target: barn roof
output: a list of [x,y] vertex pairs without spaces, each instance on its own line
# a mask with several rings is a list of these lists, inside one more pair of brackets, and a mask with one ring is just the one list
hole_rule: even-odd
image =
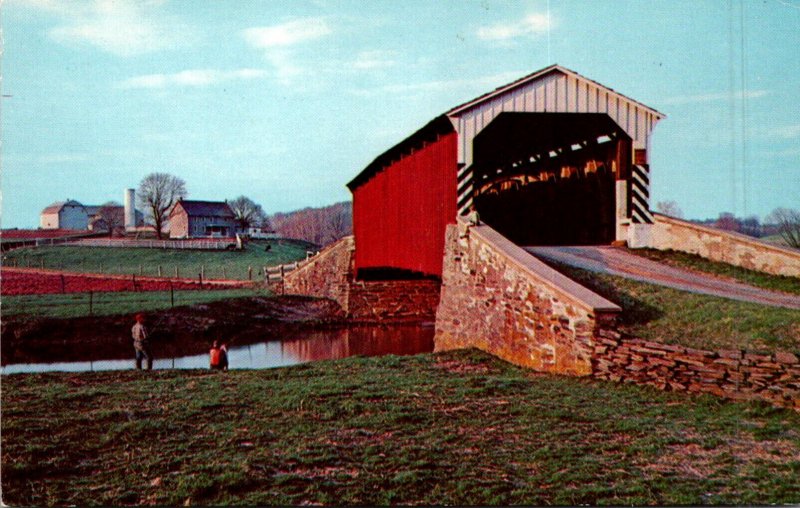
[[41,213],[44,214],[56,213],[60,212],[63,207],[68,205],[75,206],[83,206],[81,203],[74,200],[68,200],[64,201],[55,202],[48,206],[43,209]]
[[440,115],[402,141],[386,151],[375,159],[351,181],[346,185],[351,191],[363,184],[383,169],[404,156],[422,147],[427,143],[435,141],[438,136],[454,132],[454,127],[446,115]]
[[557,64],[541,69],[508,84],[504,85],[457,106],[444,113],[449,116],[456,116],[464,111],[469,109],[491,99],[496,96],[512,90],[553,73],[559,72],[573,77],[618,96],[631,103],[656,115],[659,119],[664,118],[666,115],[642,103],[624,95],[600,83],[571,70]]
[[225,202],[189,200],[179,200],[173,208],[173,213],[179,206],[190,216],[209,216],[225,218],[234,218],[235,216],[229,205]]

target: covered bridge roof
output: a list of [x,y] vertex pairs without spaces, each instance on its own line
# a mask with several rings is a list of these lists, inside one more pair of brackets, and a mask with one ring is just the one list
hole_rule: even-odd
[[346,185],[351,191],[363,184],[379,172],[404,156],[409,154],[413,151],[419,149],[427,143],[435,141],[438,136],[454,132],[454,127],[446,115],[440,115],[429,122],[424,126],[399,143],[395,145],[379,156],[374,160],[352,180]]
[[665,118],[666,115],[642,103],[624,95],[598,82],[560,65],[555,64],[548,67],[541,69],[508,84],[499,87],[451,109],[445,113],[449,116],[456,116],[464,111],[487,101],[496,96],[503,94],[528,83],[542,78],[553,73],[562,73],[607,91],[633,104],[654,114],[659,118]]
[[[513,104],[507,108],[505,104],[494,104],[501,98],[525,89],[529,84],[550,79],[555,75],[565,75],[576,82],[580,82],[585,90],[597,90],[598,96],[603,95],[615,99],[619,114],[619,104],[625,104],[652,117],[653,121],[647,125],[649,129],[658,120],[664,118],[664,114],[644,104],[617,92],[610,88],[562,66],[553,64],[459,105],[440,115],[399,143],[390,148],[374,160],[352,180],[347,185],[351,191],[365,183],[376,174],[412,151],[421,148],[427,142],[434,141],[438,136],[458,130],[460,138],[466,138],[459,143],[471,143],[473,138],[480,130],[473,125],[467,125],[463,116],[479,116],[482,124],[484,116],[481,112],[480,107],[499,107],[486,122],[490,122],[493,118],[501,113],[511,111],[535,111],[539,106],[535,104],[517,109]],[[558,106],[553,109],[547,109],[548,101],[556,102],[554,97],[542,98],[544,109],[549,114],[574,114],[567,103],[563,106],[571,112],[559,111]],[[590,105],[583,105],[574,109],[575,113],[592,113]],[[625,125],[620,125],[629,132],[633,130]],[[466,149],[460,146],[460,153]]]

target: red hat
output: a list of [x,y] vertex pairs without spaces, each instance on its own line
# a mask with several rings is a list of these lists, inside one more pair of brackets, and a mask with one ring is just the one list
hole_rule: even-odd
[[136,314],[135,318],[137,322],[143,322],[145,318],[144,314],[140,313],[138,314]]

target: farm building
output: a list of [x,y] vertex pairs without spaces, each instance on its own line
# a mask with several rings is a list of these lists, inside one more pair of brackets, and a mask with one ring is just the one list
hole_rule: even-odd
[[214,237],[230,237],[238,232],[238,226],[233,212],[226,202],[179,200],[173,207],[169,215],[169,230],[171,238]]
[[89,217],[87,213],[86,207],[77,201],[68,199],[68,200],[54,203],[43,209],[40,215],[40,227],[43,229],[61,229],[84,230],[88,229],[88,225]]
[[122,225],[123,217],[129,214],[133,217],[134,224],[143,224],[143,215],[141,211],[132,208],[129,210],[123,206],[84,205],[77,201],[68,199],[62,202],[56,202],[43,209],[40,215],[40,229],[63,229],[82,230],[103,231],[109,229],[103,216],[119,218],[118,222]]
[[647,236],[652,219],[649,209],[649,172],[648,157],[652,130],[663,114],[562,66],[552,65],[449,110],[376,158],[348,184],[353,196],[356,278],[363,279],[441,277],[446,225],[455,223],[457,216],[477,212],[480,219],[519,245],[557,245],[606,244],[618,241],[634,246]]

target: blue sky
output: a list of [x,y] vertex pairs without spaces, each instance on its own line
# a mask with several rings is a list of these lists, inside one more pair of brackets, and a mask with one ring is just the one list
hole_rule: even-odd
[[216,200],[247,194],[272,212],[329,204],[351,198],[345,184],[380,153],[450,107],[552,63],[559,63],[667,114],[655,129],[652,147],[652,201],[675,200],[689,218],[715,217],[723,211],[762,217],[777,206],[800,207],[800,0],[722,1],[548,1],[532,1],[306,1],[123,1],[5,0],[3,16],[2,98],[2,227],[36,227],[41,208],[69,197],[90,205],[123,198],[123,189],[136,186],[143,176],[156,170],[175,174],[186,180],[190,198]]

